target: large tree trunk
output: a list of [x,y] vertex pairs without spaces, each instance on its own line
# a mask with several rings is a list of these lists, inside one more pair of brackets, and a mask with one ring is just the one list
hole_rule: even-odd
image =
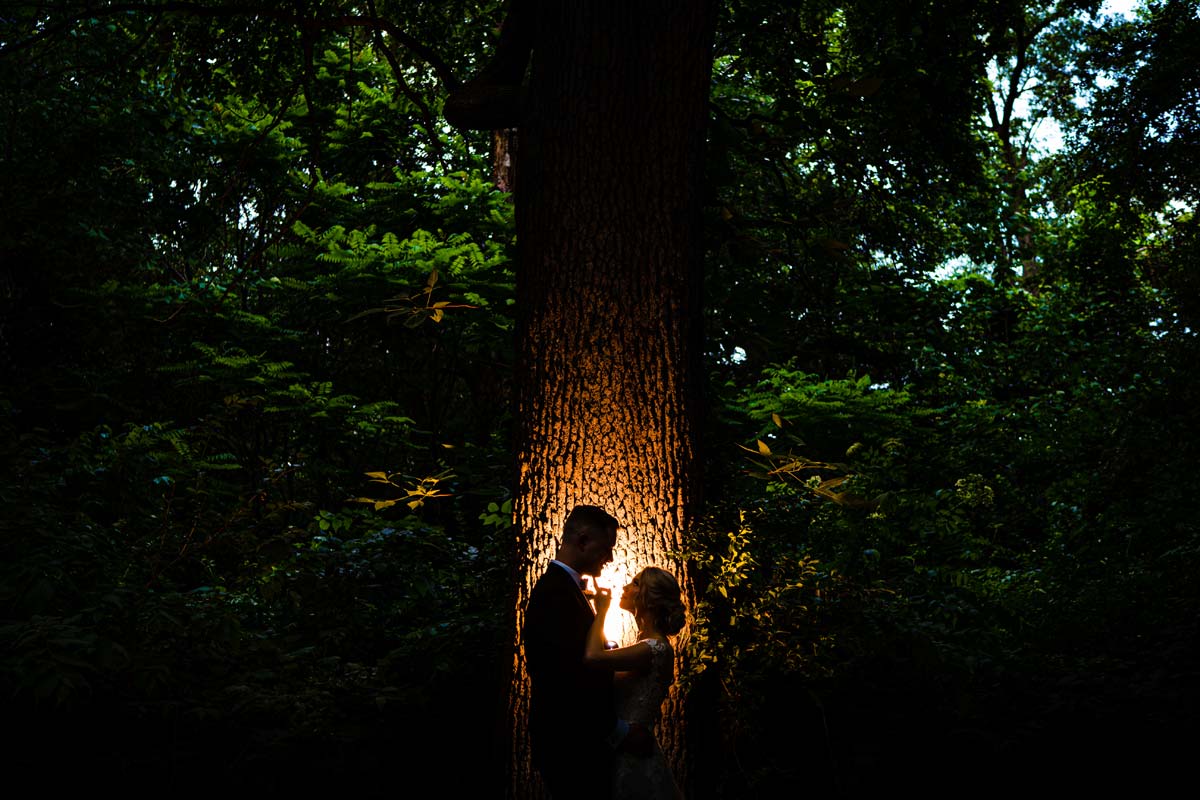
[[[518,637],[529,592],[551,558],[567,512],[579,503],[600,505],[623,522],[615,557],[600,583],[618,587],[645,565],[657,564],[677,573],[690,596],[692,583],[677,555],[698,491],[696,429],[699,350],[699,188],[711,62],[712,0],[541,0],[525,7],[533,65],[520,126],[517,203],[519,312],[517,558],[513,675],[509,705],[512,721],[512,792],[521,797],[539,793],[529,759],[527,732],[528,682]],[[658,735],[682,781],[685,750],[681,700],[673,693]]]

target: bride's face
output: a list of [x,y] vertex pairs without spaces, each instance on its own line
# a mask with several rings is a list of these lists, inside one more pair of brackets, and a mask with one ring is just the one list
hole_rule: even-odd
[[620,600],[619,607],[631,613],[636,613],[638,597],[640,592],[639,585],[640,576],[634,578],[631,582],[624,587]]

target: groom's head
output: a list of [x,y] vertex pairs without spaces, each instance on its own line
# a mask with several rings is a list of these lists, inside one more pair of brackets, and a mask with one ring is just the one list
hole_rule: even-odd
[[598,576],[605,566],[611,561],[619,524],[615,518],[597,506],[579,505],[572,510],[564,523],[562,539],[556,558],[582,574]]

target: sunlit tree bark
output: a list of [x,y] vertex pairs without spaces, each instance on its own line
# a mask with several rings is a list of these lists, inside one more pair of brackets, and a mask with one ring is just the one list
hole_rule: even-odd
[[[448,106],[448,115],[481,127],[499,127],[513,121],[483,96],[520,108],[517,192],[519,340],[517,547],[513,677],[510,691],[512,790],[518,796],[537,793],[537,781],[529,762],[526,722],[528,683],[518,637],[530,590],[552,556],[566,513],[579,503],[602,505],[623,523],[615,560],[600,582],[617,587],[643,566],[656,563],[678,573],[690,594],[690,581],[677,554],[698,490],[695,418],[698,374],[699,186],[711,62],[712,6],[710,0],[677,0],[653,3],[588,0],[542,2],[514,3],[491,72]],[[678,694],[669,698],[658,737],[684,779],[684,723]],[[524,91],[512,91],[524,71],[524,53],[532,51],[532,69]]]

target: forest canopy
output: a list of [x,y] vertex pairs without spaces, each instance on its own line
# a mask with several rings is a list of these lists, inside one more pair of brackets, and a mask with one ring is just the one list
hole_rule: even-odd
[[[448,95],[482,67],[501,33],[502,2],[146,2],[13,2],[0,15],[0,606],[0,690],[36,764],[68,757],[101,783],[173,786],[238,779],[257,788],[384,787],[395,782],[395,764],[486,764],[463,780],[490,796],[504,779],[495,744],[512,638],[515,384],[519,259],[511,194],[497,187],[491,134],[453,129],[442,114]],[[888,786],[906,765],[943,760],[931,785],[982,772],[1056,770],[1078,782],[1080,765],[1120,755],[1131,769],[1173,763],[1173,727],[1196,717],[1200,670],[1197,408],[1200,157],[1200,11],[1193,0],[1152,0],[1121,13],[1094,0],[731,1],[718,3],[703,180],[702,513],[679,554],[696,572],[685,685],[714,733],[698,745],[694,796],[755,797],[800,788],[851,795]]]

